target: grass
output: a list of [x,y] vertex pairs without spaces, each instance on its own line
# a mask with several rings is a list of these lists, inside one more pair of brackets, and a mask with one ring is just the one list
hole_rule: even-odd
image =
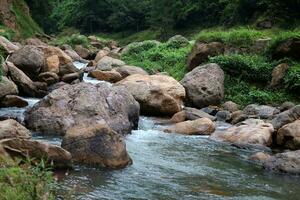
[[36,199],[36,200],[40,199],[55,200],[52,190],[54,181],[52,177],[52,173],[47,169],[45,167],[44,162],[42,162],[37,166],[32,166],[27,164],[20,166],[11,161],[9,162],[2,159],[0,163],[0,199],[5,200],[31,200]]
[[97,33],[96,35],[99,37],[106,39],[112,39],[118,41],[118,43],[122,46],[124,46],[130,43],[135,42],[140,42],[148,40],[155,40],[159,38],[159,32],[154,30],[149,29],[147,30],[146,30],[138,32],[127,32],[109,33]]
[[13,1],[11,8],[11,11],[15,14],[16,20],[17,26],[18,24],[18,29],[20,32],[20,36],[24,38],[32,37],[33,36],[38,33],[43,33],[42,29],[38,26],[36,22],[31,18],[31,16],[26,13],[26,4],[24,0],[16,0],[18,1]]
[[135,46],[135,45],[130,46],[128,52],[123,55],[122,58],[127,64],[132,65],[138,66],[143,68],[150,73],[166,72],[173,77],[178,80],[182,79],[186,72],[186,57],[188,53],[189,53],[191,49],[191,45],[186,47],[180,48],[174,48],[170,47],[167,43],[164,43],[157,45],[150,41],[146,41],[144,45],[139,45]]
[[211,29],[201,31],[198,35],[194,36],[197,41],[206,42],[221,42],[228,45],[232,45],[236,47],[248,47],[252,45],[254,41],[255,41],[260,38],[263,38],[269,36],[265,32],[245,27],[239,27],[241,28],[225,29],[227,30],[221,29],[209,30]]

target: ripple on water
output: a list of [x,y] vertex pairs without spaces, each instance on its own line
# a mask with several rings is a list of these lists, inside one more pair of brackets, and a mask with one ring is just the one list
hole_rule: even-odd
[[148,118],[141,117],[140,124],[140,129],[134,132],[126,138],[127,148],[129,153],[134,161],[133,165],[121,170],[114,171],[78,166],[64,181],[60,183],[58,191],[63,197],[69,191],[68,195],[75,199],[168,199],[261,199],[284,199],[291,200],[296,199],[300,194],[299,188],[300,184],[299,178],[273,174],[265,172],[258,167],[248,162],[246,159],[253,151],[246,151],[240,150],[225,144],[213,142],[206,137],[188,136],[173,134],[168,134],[155,130],[155,123]]

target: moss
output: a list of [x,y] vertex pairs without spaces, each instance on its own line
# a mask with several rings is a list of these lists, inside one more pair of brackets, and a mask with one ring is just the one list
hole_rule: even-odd
[[20,31],[20,36],[24,38],[26,38],[36,35],[34,34],[38,34],[43,33],[43,32],[39,26],[37,24],[31,17],[30,15],[26,13],[26,10],[27,6],[24,0],[15,0],[12,2],[11,11],[15,14],[16,20],[16,21],[18,28],[19,33]]

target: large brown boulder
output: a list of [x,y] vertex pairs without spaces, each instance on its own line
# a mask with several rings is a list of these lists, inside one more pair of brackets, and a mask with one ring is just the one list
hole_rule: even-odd
[[9,74],[12,79],[17,86],[21,94],[31,97],[41,97],[45,96],[46,92],[43,87],[39,87],[41,86],[32,81],[26,74],[16,67],[13,63],[9,62],[7,62],[7,65],[9,70]]
[[18,94],[18,89],[16,85],[10,80],[6,77],[2,76],[4,77],[1,77],[0,86],[0,99],[6,96],[7,95],[13,95]]
[[39,72],[40,73],[44,66],[45,62],[45,57],[44,53],[42,49],[36,46],[31,45],[27,45],[16,51],[9,57],[9,61],[13,63],[20,69],[28,76],[32,79],[33,79],[38,76]]
[[37,141],[23,139],[17,138],[14,138],[10,139],[0,140],[0,146],[2,146],[11,157],[15,157],[15,156],[23,158],[27,158],[29,157],[31,161],[37,164],[39,164],[41,160],[47,161],[45,162],[52,167],[57,168],[70,168],[72,167],[71,158],[71,154],[65,150],[60,147],[53,145]]
[[265,123],[264,121],[255,119],[249,119],[237,125],[233,126],[228,129],[224,131],[217,131],[212,134],[211,138],[216,140],[220,140],[223,141],[240,145],[246,145],[251,144],[249,145],[270,146],[272,143],[272,137],[274,130],[273,126],[269,123]]
[[137,127],[139,115],[139,104],[135,100],[131,94],[127,92],[124,88],[112,86],[106,83],[102,83],[95,85],[87,83],[81,83],[73,85],[65,85],[53,91],[25,113],[25,119],[27,126],[31,129],[47,135],[65,135],[67,130],[75,125],[85,123],[89,124],[104,121],[115,131],[121,134],[128,134],[132,129]]
[[129,91],[140,104],[141,108],[141,112],[145,114],[152,115],[172,115],[182,110],[183,100],[185,97],[185,91],[183,87],[176,80],[171,77],[163,75],[145,75],[135,74],[128,77],[117,83],[117,85],[125,86],[126,90]]
[[281,153],[276,154],[272,156],[268,154],[260,152],[250,157],[250,160],[256,161],[261,163],[265,169],[270,170],[281,173],[287,173],[291,174],[298,175],[300,174],[300,150],[296,151],[292,151]]
[[41,39],[35,38],[28,38],[23,42],[27,45],[40,46],[46,46],[47,44],[40,40]]
[[8,120],[0,121],[0,140],[4,139],[13,138],[31,139],[31,135],[30,131],[16,121],[11,119]]
[[174,125],[172,125],[164,129],[164,132],[173,133],[175,133],[187,135],[208,135],[212,134],[215,130],[215,126],[213,122],[210,119],[206,118],[201,118],[196,120],[190,121],[181,122]]
[[19,47],[11,42],[6,38],[2,36],[0,36],[0,49],[3,49],[4,50],[6,54],[10,54],[20,49],[19,48]]
[[109,52],[110,53],[109,49],[103,48],[105,49],[100,50],[97,54],[95,60],[96,63],[98,63],[103,57],[108,56]]
[[125,77],[136,74],[144,75],[148,75],[148,73],[146,71],[141,68],[134,66],[125,65],[117,68],[115,68],[116,71],[120,73],[123,78],[127,78]]
[[285,125],[294,122],[296,120],[300,119],[300,105],[298,105],[294,107],[277,115],[272,121],[272,125],[274,126],[275,130],[277,130],[284,126]]
[[198,108],[202,108],[211,105],[218,105],[224,97],[224,73],[222,69],[216,64],[209,64],[197,67],[193,70],[185,75],[181,82],[181,84],[185,87],[187,94],[187,98],[188,102]]
[[126,64],[122,61],[108,56],[105,56],[97,62],[97,66],[96,69],[104,71],[109,71],[113,69],[114,68],[123,66]]
[[111,82],[111,83],[115,83],[121,80],[122,80],[122,78],[121,74],[116,71],[104,71],[98,70],[94,70],[92,71],[87,75],[90,77],[96,78],[97,80]]
[[277,144],[289,149],[296,150],[300,149],[300,120],[298,120],[294,122],[286,125],[279,129],[278,133],[277,134]]
[[279,59],[287,57],[292,58],[298,60],[300,60],[300,53],[299,55],[300,49],[300,38],[298,37],[294,37],[296,38],[291,38],[287,40],[282,42],[274,49],[272,53],[272,57],[275,59]]
[[127,152],[125,142],[122,136],[117,133],[110,128],[104,123],[100,123],[96,124],[88,124],[76,126],[69,129],[63,139],[62,147],[67,150],[71,153],[74,161],[86,164],[103,167],[116,169],[118,168],[122,168],[132,163],[132,161]]
[[207,43],[197,42],[194,46],[191,52],[188,56],[188,70],[190,71],[197,67],[198,66],[208,61],[208,58],[214,56],[225,53],[224,52],[224,46],[223,44],[219,42],[215,42]]

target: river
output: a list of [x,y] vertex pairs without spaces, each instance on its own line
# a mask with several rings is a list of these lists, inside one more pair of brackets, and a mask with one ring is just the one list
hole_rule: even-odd
[[[258,166],[248,161],[248,156],[258,151],[254,149],[238,149],[227,144],[214,142],[207,137],[199,136],[185,136],[181,135],[164,133],[159,131],[152,118],[148,117],[140,117],[139,128],[126,137],[127,149],[133,161],[133,165],[121,170],[112,170],[98,169],[79,165],[59,182],[56,187],[57,199],[97,200],[100,199],[114,199],[118,200],[127,199],[163,200],[168,199],[185,199],[189,200],[200,199],[231,199],[244,200],[253,199],[262,200],[266,199],[291,200],[299,199],[300,195],[300,178],[296,176],[291,176],[272,173],[265,171]],[[19,108],[0,109],[0,116],[9,114],[22,119],[24,110]],[[61,142],[61,138],[57,137],[42,137],[35,134],[34,139],[50,142],[59,146]],[[37,99],[30,99],[26,98],[31,106],[39,100]],[[95,84],[99,81],[84,77],[85,80]],[[226,128],[227,124],[218,124],[219,129]]]

